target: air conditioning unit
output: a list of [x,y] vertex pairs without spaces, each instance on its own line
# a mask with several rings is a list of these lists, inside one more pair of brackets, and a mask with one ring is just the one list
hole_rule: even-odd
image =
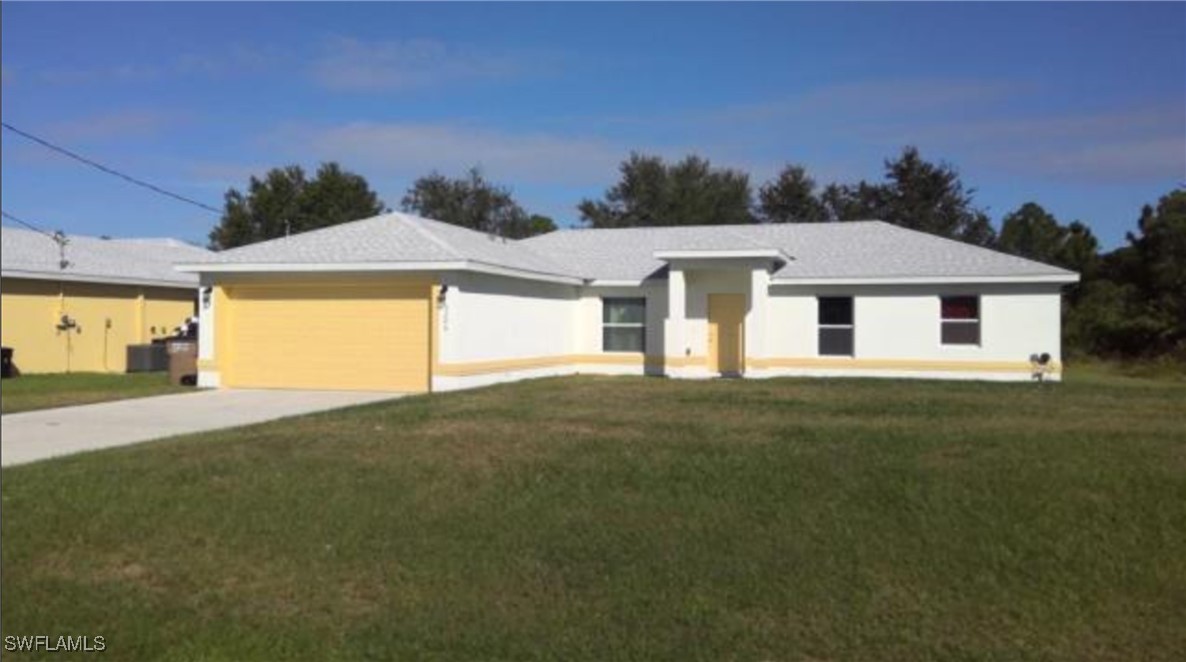
[[151,343],[153,344],[127,345],[127,373],[164,371],[168,369],[169,363],[167,349],[165,343]]

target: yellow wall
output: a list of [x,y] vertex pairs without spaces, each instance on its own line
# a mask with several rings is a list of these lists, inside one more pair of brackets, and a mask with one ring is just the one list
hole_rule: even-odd
[[[0,283],[0,343],[15,349],[14,364],[23,373],[72,372],[124,372],[126,368],[126,347],[130,344],[148,343],[152,338],[166,336],[193,313],[197,289],[149,287],[5,278]],[[65,330],[56,328],[63,314],[68,315],[78,323],[73,329]]]

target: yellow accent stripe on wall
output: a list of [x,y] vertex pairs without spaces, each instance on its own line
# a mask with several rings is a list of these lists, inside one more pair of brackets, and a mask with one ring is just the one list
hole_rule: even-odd
[[437,363],[434,367],[434,375],[445,376],[468,376],[522,370],[526,370],[583,364],[590,365],[645,366],[654,368],[702,365],[706,362],[706,357],[667,357],[645,356],[641,354],[624,353],[615,354],[562,355],[456,363]]
[[[820,358],[806,357],[802,358],[752,358],[747,361],[747,367],[752,369],[773,368],[803,368],[826,369],[936,371],[1000,372],[1031,372],[1034,368],[1029,362],[1019,361],[965,361],[906,359],[866,359]],[[1061,372],[1061,364],[1054,363],[1048,371],[1055,373]]]
[[656,361],[670,367],[699,367],[708,365],[708,356],[686,356],[682,357],[676,356],[670,356],[668,357],[656,357]]
[[525,370],[559,366],[574,363],[571,356],[565,355],[558,355],[551,357],[538,357],[458,363],[445,363],[437,364],[434,368],[434,375],[443,376],[467,376],[521,370]]
[[[438,362],[434,367],[434,376],[466,376],[584,364],[593,365],[645,366],[655,368],[694,367],[707,366],[707,357],[700,356],[684,357],[660,357],[635,354],[590,354],[586,355],[564,355],[442,364]],[[925,371],[960,372],[1031,372],[1034,368],[1027,362],[985,361],[951,361],[891,359],[789,358],[753,358],[746,361],[747,369],[780,368]],[[1061,365],[1053,364],[1049,372],[1057,374],[1061,372]]]

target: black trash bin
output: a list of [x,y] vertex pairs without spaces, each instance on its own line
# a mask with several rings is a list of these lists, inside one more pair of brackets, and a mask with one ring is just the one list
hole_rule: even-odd
[[3,364],[0,364],[0,370],[2,370],[1,378],[9,378],[14,376],[13,361],[14,349],[10,347],[0,348],[0,360]]

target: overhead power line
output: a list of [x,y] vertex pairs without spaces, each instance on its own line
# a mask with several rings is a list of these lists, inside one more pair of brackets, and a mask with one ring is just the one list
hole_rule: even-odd
[[42,228],[13,215],[5,211],[0,210],[0,214],[4,218],[15,222],[29,229],[52,238],[54,237],[54,233],[47,231]]
[[157,193],[220,215],[222,210],[187,197],[164,189],[155,185],[126,174],[109,167],[15,127],[6,122],[0,122],[3,127],[23,137],[51,150],[90,166],[108,174],[118,177],[138,186],[145,188]]
[[0,209],[2,217],[13,221],[47,237],[56,243],[59,251],[59,268],[64,270],[73,264],[67,259],[66,252],[66,247],[70,242],[65,233],[60,230],[51,233],[31,223]]

